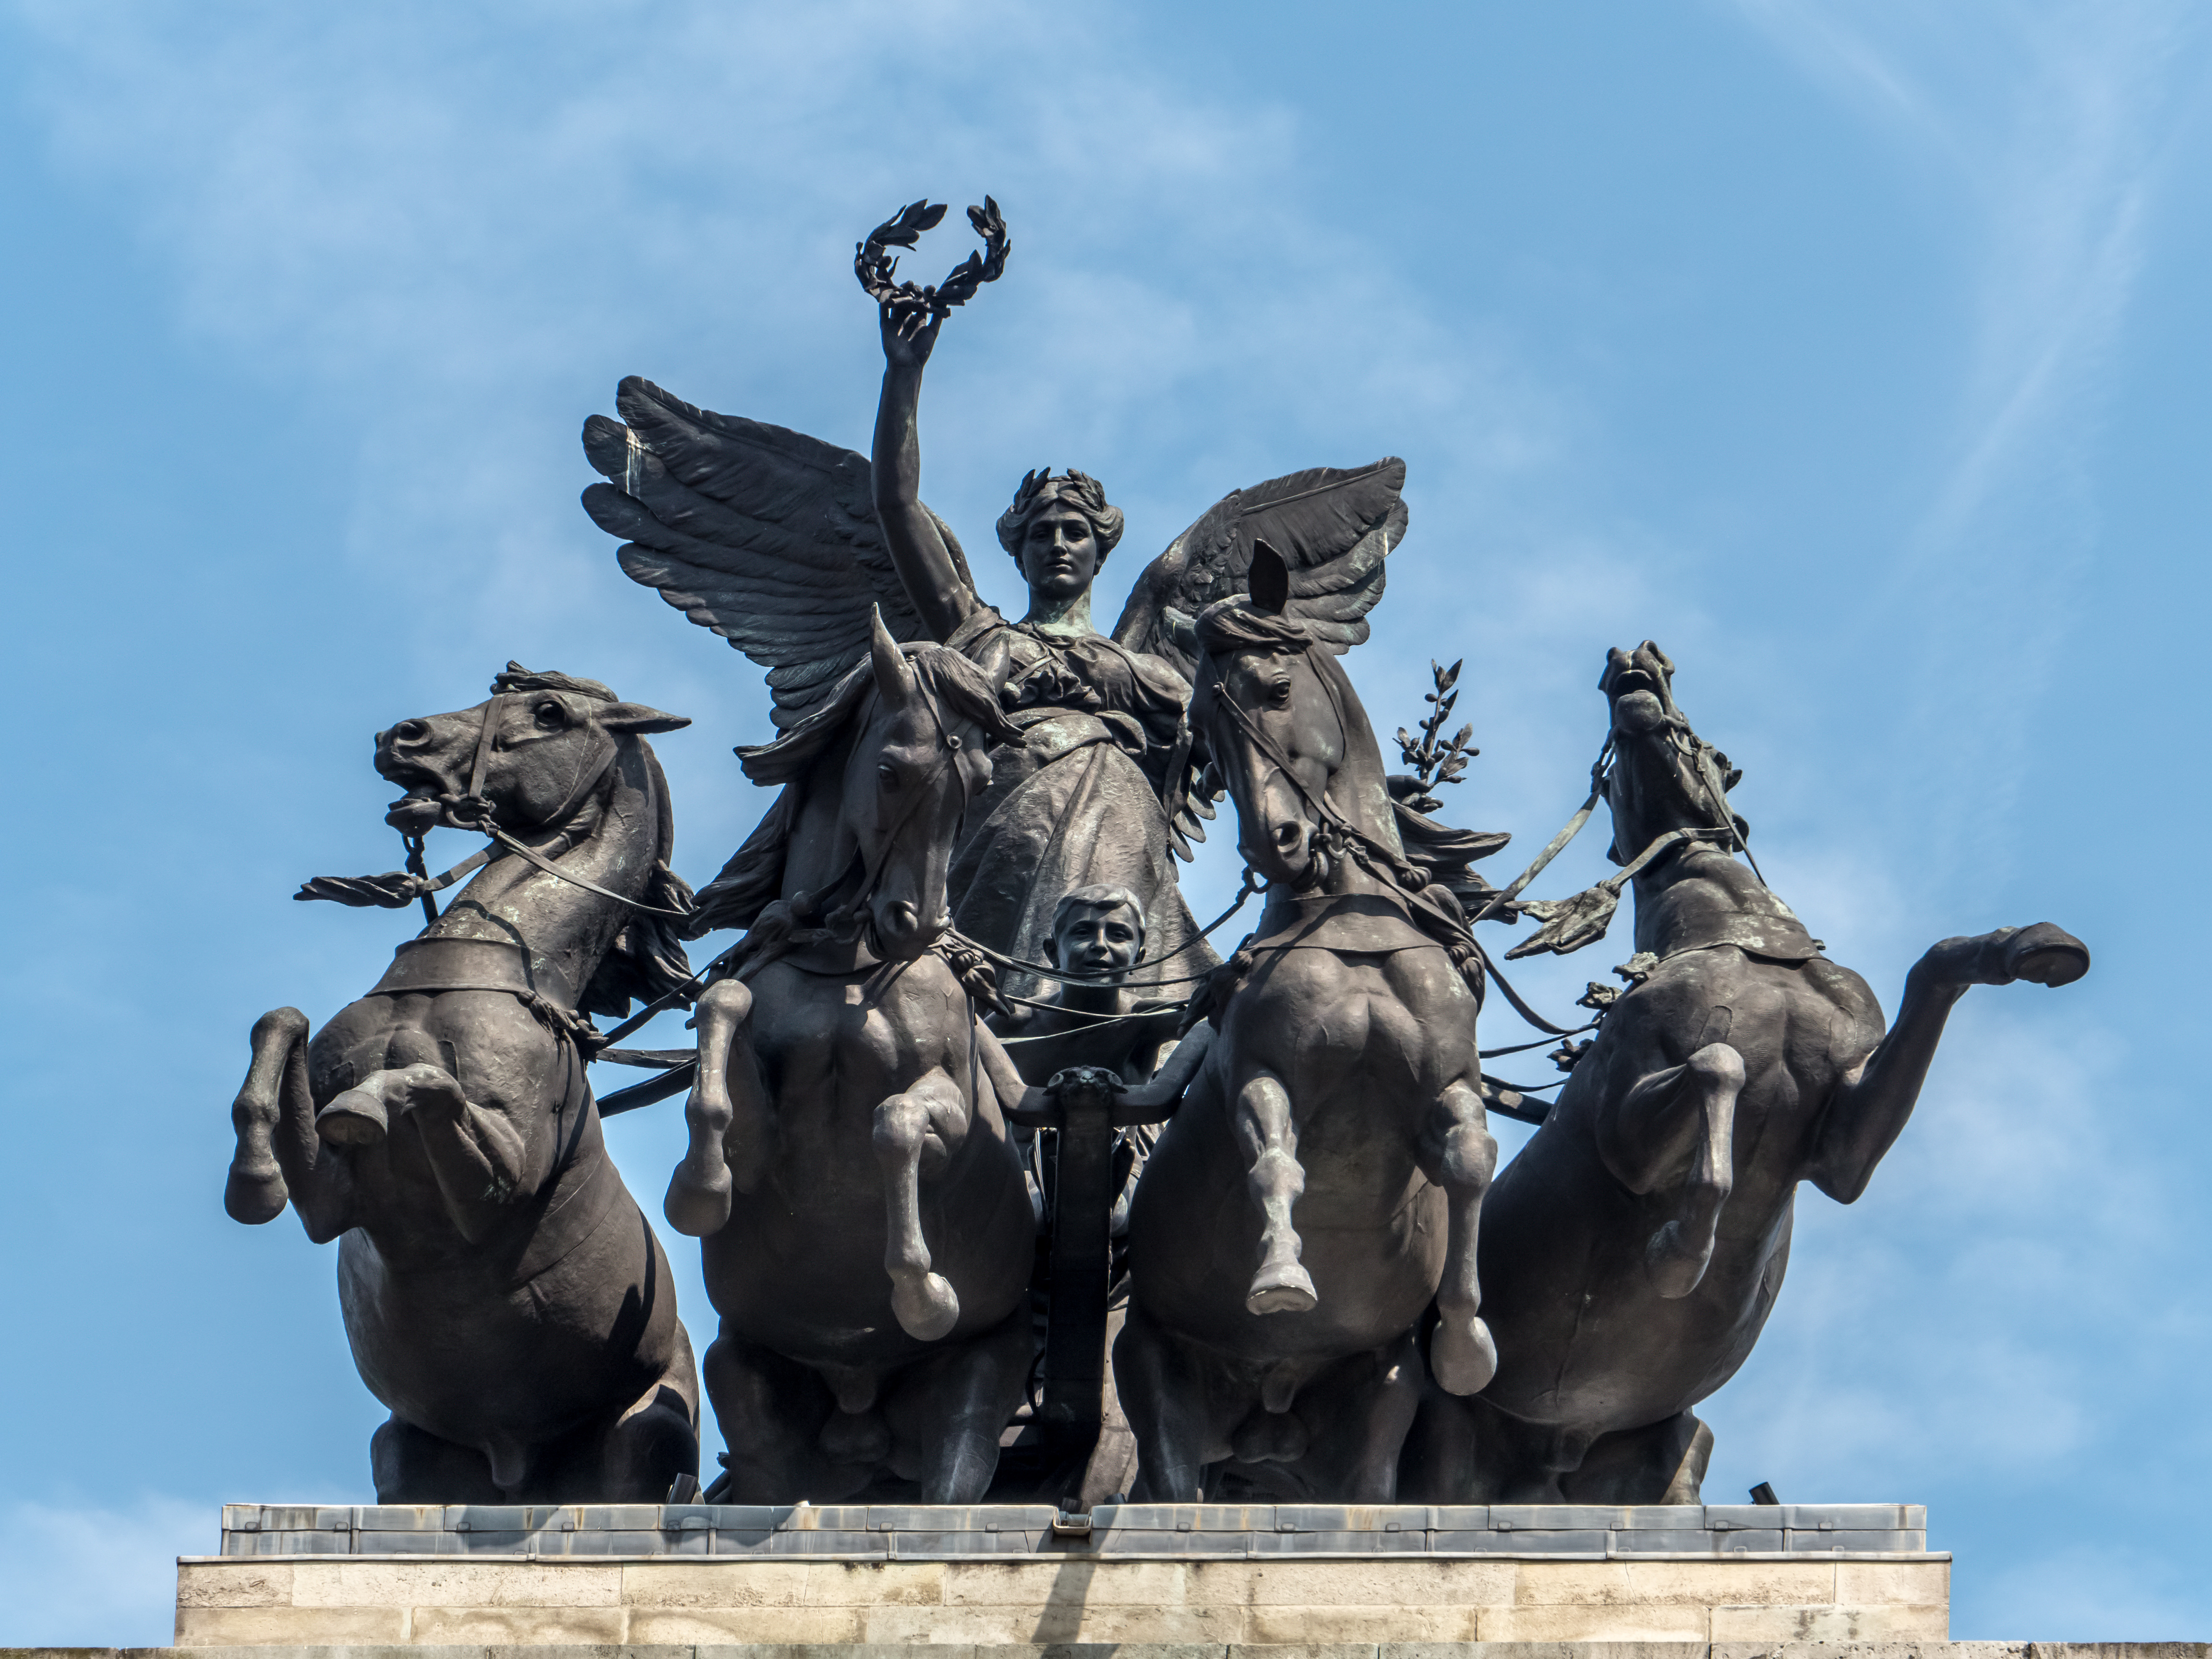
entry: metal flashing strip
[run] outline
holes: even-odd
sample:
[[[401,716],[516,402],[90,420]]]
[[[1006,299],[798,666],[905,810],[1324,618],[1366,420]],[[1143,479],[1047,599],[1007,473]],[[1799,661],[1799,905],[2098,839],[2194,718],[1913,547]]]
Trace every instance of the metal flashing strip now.
[[[229,1504],[222,1511],[222,1556],[427,1556],[802,1558],[904,1561],[994,1556],[1144,1559],[1435,1556],[1565,1559],[1929,1559],[1923,1505],[1486,1506],[1203,1504],[1103,1504],[1083,1518],[1058,1514],[1050,1505],[735,1505],[342,1506]]]

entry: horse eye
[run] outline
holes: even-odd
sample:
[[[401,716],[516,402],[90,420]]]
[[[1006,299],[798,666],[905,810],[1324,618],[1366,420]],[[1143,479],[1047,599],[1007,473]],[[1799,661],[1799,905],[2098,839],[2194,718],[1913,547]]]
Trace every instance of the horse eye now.
[[[562,724],[565,715],[565,709],[557,702],[549,701],[539,705],[535,711],[537,720],[541,725],[550,726]]]
[[[1291,689],[1290,683],[1286,679],[1273,682],[1268,690],[1269,701],[1277,707],[1286,707],[1291,701]]]
[[[899,784],[898,775],[894,769],[888,764],[879,764],[877,769],[880,784],[886,789],[895,789]]]

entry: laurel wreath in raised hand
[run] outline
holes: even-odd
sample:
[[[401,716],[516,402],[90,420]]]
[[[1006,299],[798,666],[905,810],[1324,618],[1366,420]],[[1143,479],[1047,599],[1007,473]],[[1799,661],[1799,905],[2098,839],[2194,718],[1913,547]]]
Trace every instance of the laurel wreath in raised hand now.
[[[938,285],[895,282],[897,259],[887,249],[915,247],[921,234],[935,228],[946,215],[946,205],[920,200],[908,204],[856,246],[854,270],[860,285],[877,302],[897,313],[941,317],[973,297],[983,283],[999,280],[1012,243],[996,201],[987,194],[982,206],[966,210],[971,224],[986,246],[981,252],[973,252]]]

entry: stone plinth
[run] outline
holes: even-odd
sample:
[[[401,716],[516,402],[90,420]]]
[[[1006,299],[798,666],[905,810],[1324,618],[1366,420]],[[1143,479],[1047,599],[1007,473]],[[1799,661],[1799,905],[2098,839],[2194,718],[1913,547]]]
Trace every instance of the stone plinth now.
[[[752,1509],[695,1507],[337,1509],[234,1506],[225,1511],[225,1554],[179,1562],[179,1647],[866,1644],[1012,1647],[1057,1643],[1236,1646],[1624,1641],[1680,1644],[1937,1641],[1948,1636],[1948,1556],[1926,1552],[1923,1512],[1906,1506],[1613,1509],[1122,1505],[1094,1511],[1087,1534],[1045,1507]]]

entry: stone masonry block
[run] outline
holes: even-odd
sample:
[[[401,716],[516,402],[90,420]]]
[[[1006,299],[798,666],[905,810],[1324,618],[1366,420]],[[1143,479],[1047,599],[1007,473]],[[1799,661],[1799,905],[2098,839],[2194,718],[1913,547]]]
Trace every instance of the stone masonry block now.
[[[1704,1642],[1709,1639],[1709,1615],[1705,1608],[1690,1604],[1642,1607],[1554,1604],[1478,1609],[1477,1639],[1486,1642]]]
[[[762,1659],[763,1649],[787,1646],[795,1653],[814,1646],[834,1646],[839,1659],[862,1638],[861,1613],[856,1607],[738,1607],[632,1608],[629,1624],[631,1642],[696,1644],[698,1654],[719,1652],[747,1659]]]
[[[945,1565],[942,1599],[945,1605],[1042,1606],[1054,1601],[1097,1605],[1176,1606],[1187,1601],[1188,1569],[1180,1563],[1164,1562],[1109,1563],[1077,1559],[1052,1563],[951,1563]]]
[[[1948,1605],[1950,1564],[1947,1561],[1921,1562],[1857,1562],[1844,1560],[1835,1563],[1836,1587],[1832,1600],[1839,1604],[1864,1606],[1893,1603],[1917,1606]]]
[[[886,1564],[807,1562],[806,1604],[816,1607],[884,1605],[932,1606],[942,1601],[945,1565],[932,1563]]]
[[[307,1609],[271,1607],[238,1608],[179,1608],[175,1639],[177,1647],[291,1645],[333,1646],[401,1643],[407,1640],[408,1610],[404,1607]]]
[[[1518,1564],[1507,1562],[1380,1560],[1267,1561],[1253,1565],[1250,1599],[1254,1606],[1401,1607],[1509,1605],[1513,1601]]]
[[[243,1559],[235,1562],[227,1559],[218,1562],[179,1563],[178,1583],[178,1607],[194,1607],[289,1606],[292,1601],[294,1568],[290,1561]]]
[[[621,1604],[622,1568],[610,1564],[457,1559],[419,1562],[307,1559],[295,1563],[292,1600],[295,1607],[611,1607]]]
[[[1446,1643],[1474,1641],[1480,1613],[1471,1606],[1404,1606],[1386,1609],[1325,1605],[1301,1606],[1281,1604],[1251,1607],[1247,1614],[1247,1642],[1266,1645],[1270,1656],[1279,1650],[1277,1644],[1323,1643],[1346,1648],[1364,1638],[1369,1645],[1360,1650],[1369,1655],[1377,1638]]]
[[[1245,1626],[1242,1607],[1148,1607],[1121,1606],[1087,1606],[1060,1602],[1041,1608],[972,1604],[937,1608],[886,1607],[863,1611],[864,1638],[881,1643],[1011,1644],[1029,1643],[1222,1644],[1242,1638]]]
[[[1948,1607],[1918,1607],[1889,1602],[1874,1607],[1833,1606],[1796,1607],[1719,1606],[1711,1610],[1715,1640],[1826,1644],[1880,1642],[1918,1639],[1941,1643],[1948,1637]]]
[[[411,1613],[411,1638],[415,1643],[482,1645],[568,1645],[600,1643],[621,1644],[626,1638],[627,1610],[619,1606],[523,1607],[482,1606],[419,1607]]]
[[[800,1607],[806,1604],[810,1564],[799,1561],[750,1561],[726,1563],[671,1559],[663,1561],[623,1563],[619,1568],[621,1601],[634,1608],[670,1609],[706,1607]]]

